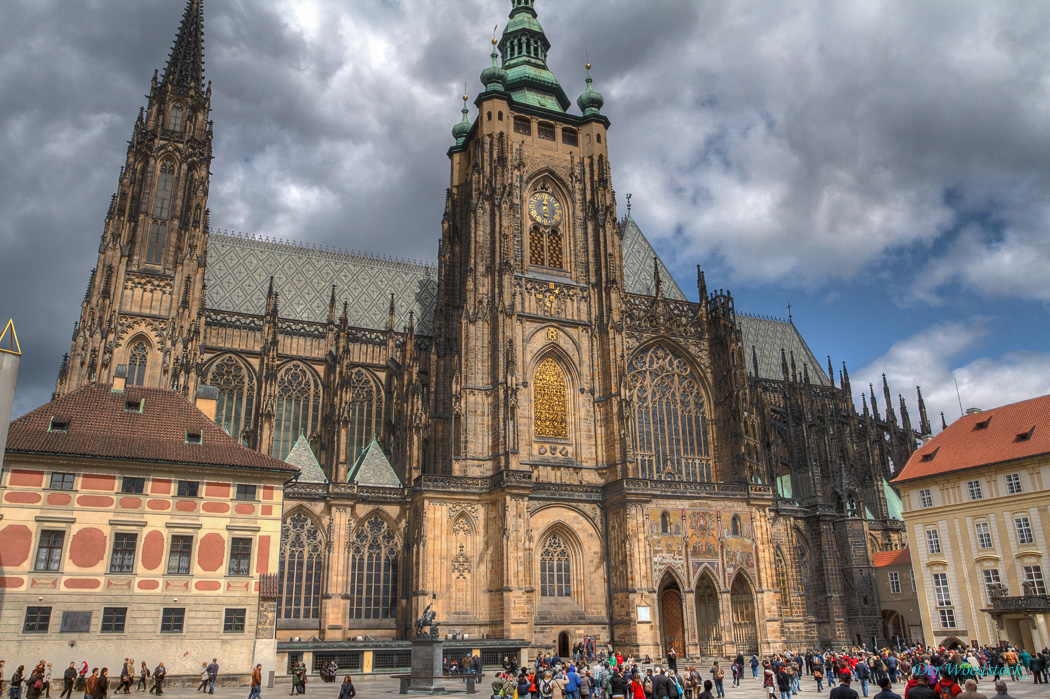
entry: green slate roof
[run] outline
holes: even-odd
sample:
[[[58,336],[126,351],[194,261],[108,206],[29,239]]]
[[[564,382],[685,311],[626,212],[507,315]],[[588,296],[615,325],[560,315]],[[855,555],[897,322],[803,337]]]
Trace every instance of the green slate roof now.
[[[302,433],[284,461],[300,470],[297,482],[304,483],[328,484],[328,480],[315,457],[307,438]]]
[[[351,470],[348,481],[359,485],[400,488],[402,484],[378,442],[373,437],[373,440],[358,459]]]
[[[516,2],[498,46],[503,59],[502,67],[508,74],[503,88],[512,95],[513,101],[564,113],[572,104],[559,82],[547,66],[546,59],[550,44],[538,20],[531,2]]]

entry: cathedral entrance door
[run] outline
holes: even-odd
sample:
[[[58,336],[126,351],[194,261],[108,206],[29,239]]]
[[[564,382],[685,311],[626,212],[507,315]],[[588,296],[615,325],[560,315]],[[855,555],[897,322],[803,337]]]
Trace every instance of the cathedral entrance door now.
[[[677,584],[673,583],[662,592],[660,599],[660,607],[663,641],[663,651],[665,656],[672,647],[678,655],[684,655],[683,629],[682,598]]]
[[[558,638],[558,655],[564,660],[570,657],[569,636],[567,632],[560,632]]]
[[[758,654],[757,625],[756,621],[754,595],[751,586],[743,574],[738,574],[735,578],[731,587],[731,602],[734,638],[738,653],[746,654]]]
[[[697,609],[697,625],[699,648],[702,656],[722,657],[722,643],[719,593],[711,575],[706,573],[701,576],[695,593]]]

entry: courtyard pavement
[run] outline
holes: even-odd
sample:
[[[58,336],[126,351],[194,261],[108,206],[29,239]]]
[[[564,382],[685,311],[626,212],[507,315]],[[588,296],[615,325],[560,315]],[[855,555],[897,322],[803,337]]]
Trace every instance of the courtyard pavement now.
[[[399,690],[399,681],[389,676],[376,675],[362,676],[354,675],[353,680],[359,699],[371,699],[375,697],[397,697]],[[1020,681],[1008,681],[1009,693],[1015,699],[1046,699],[1050,694],[1050,685],[1034,684],[1030,676]],[[749,676],[742,680],[740,687],[733,687],[731,678],[725,681],[726,699],[765,699],[766,695],[759,681]],[[339,692],[339,684],[322,682],[315,674],[308,679],[306,699],[337,699]],[[222,687],[216,686],[214,699],[247,699],[249,687]],[[279,680],[274,688],[262,687],[262,699],[281,699],[290,694],[290,683]],[[817,699],[828,696],[828,687],[818,693],[811,677],[802,681],[802,693],[796,699]],[[170,699],[190,699],[201,696],[192,688],[173,688],[164,690],[164,696]],[[491,699],[490,688],[492,674],[486,671],[484,681],[478,685],[476,699]],[[464,684],[460,681],[449,681],[445,682],[448,694],[457,694],[466,697]],[[979,682],[978,691],[993,699],[996,693],[990,678]],[[903,697],[904,685],[899,683],[892,689]],[[869,697],[875,697],[878,687],[869,687]],[[680,660],[679,668],[687,667],[688,663]],[[143,693],[138,696],[153,699],[152,695]],[[854,682],[853,687],[860,693],[859,683]],[[110,699],[116,699],[111,692]]]

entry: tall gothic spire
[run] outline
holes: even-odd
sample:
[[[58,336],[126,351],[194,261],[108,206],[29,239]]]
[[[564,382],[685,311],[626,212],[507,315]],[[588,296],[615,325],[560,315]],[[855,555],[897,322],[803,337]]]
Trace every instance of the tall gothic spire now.
[[[204,92],[203,27],[203,0],[189,0],[176,38],[169,56],[168,62],[164,72],[162,83],[169,88],[195,89]]]

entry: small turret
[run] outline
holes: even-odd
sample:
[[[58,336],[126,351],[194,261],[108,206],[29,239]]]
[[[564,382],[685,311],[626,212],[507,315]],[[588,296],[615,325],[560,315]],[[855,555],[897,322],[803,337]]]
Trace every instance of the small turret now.
[[[599,114],[601,109],[604,104],[604,97],[599,93],[593,90],[592,84],[593,80],[590,74],[591,63],[586,64],[587,75],[586,79],[587,87],[584,93],[581,94],[576,102],[584,116]]]
[[[469,112],[467,105],[468,95],[463,94],[462,120],[453,127],[452,134],[456,141],[457,146],[462,145],[471,131],[471,125],[468,118]]]
[[[492,40],[493,49],[491,54],[492,64],[481,73],[481,81],[487,91],[502,91],[509,77],[507,71],[502,68],[498,65],[499,54],[496,48],[498,40],[494,37]]]
[[[920,419],[920,431],[921,435],[932,435],[932,430],[927,415],[927,411],[921,392],[921,387],[917,386],[918,404]]]

